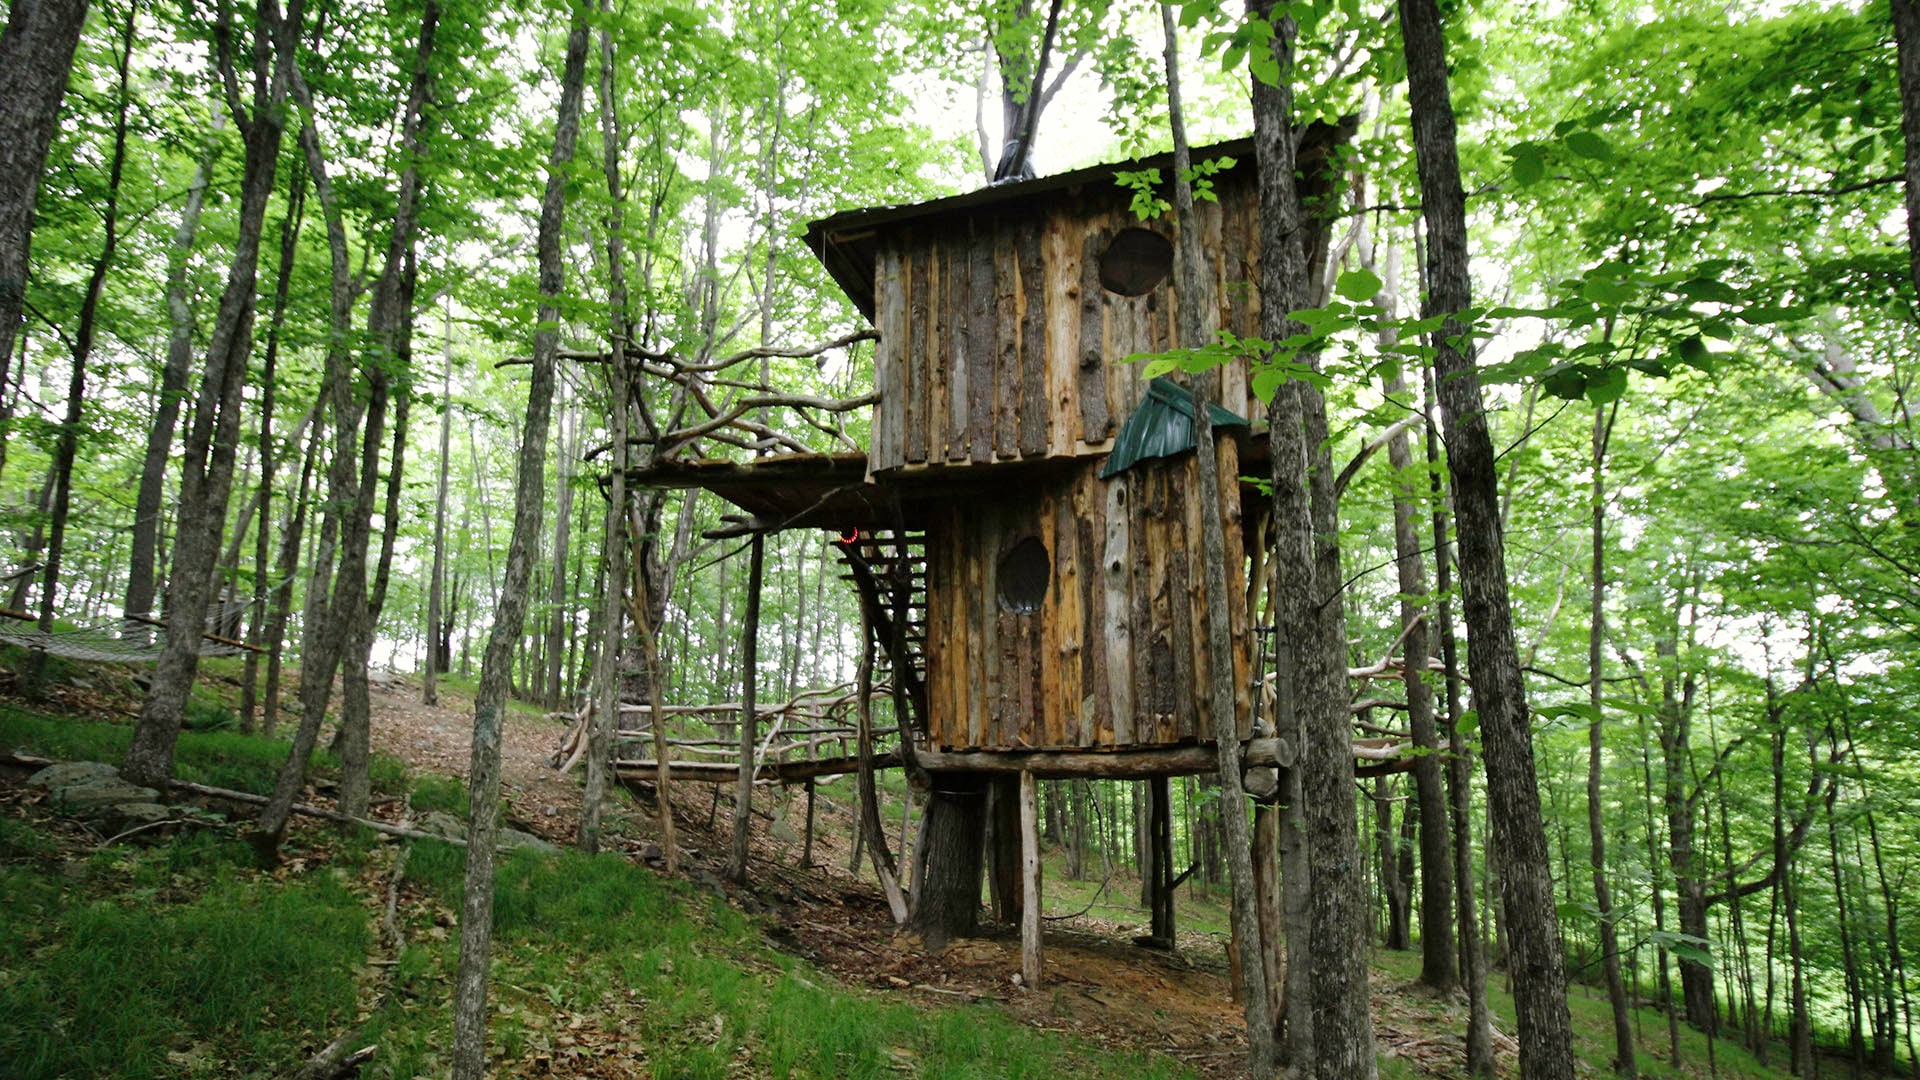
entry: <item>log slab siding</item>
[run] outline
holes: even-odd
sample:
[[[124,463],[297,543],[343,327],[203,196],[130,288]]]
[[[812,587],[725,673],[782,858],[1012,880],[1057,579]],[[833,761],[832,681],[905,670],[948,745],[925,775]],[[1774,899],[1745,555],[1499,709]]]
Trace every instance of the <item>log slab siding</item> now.
[[[1123,189],[1086,185],[1014,211],[985,207],[954,218],[883,232],[876,251],[873,304],[880,340],[874,361],[881,401],[874,415],[869,474],[938,462],[956,465],[1101,455],[1144,394],[1143,364],[1125,362],[1127,357],[1195,343],[1176,342],[1173,325],[1176,302],[1171,275],[1142,296],[1120,296],[1100,283],[1100,259],[1110,241],[1126,229],[1145,228],[1175,240],[1172,221],[1138,221]],[[1234,168],[1218,177],[1218,201],[1198,208],[1218,302],[1206,324],[1248,333],[1258,324],[1256,196],[1251,169]],[[1251,419],[1264,414],[1242,361],[1228,366],[1223,378],[1223,405]]]
[[[1208,661],[1201,622],[1211,602],[1227,603],[1236,635],[1232,668],[1236,687],[1246,688],[1249,676],[1244,555],[1237,486],[1222,491],[1229,574],[1228,596],[1206,597],[1198,534],[1197,461],[1191,454],[1138,466],[1109,481],[1098,478],[1099,459],[1088,460],[1060,475],[1035,478],[936,512],[927,530],[929,743],[939,751],[1099,750],[1196,744],[1211,732]],[[1037,612],[1018,612],[1001,599],[1001,558],[1030,537],[1048,552],[1047,587]],[[1214,450],[1221,470],[1239,467],[1233,441],[1223,439]],[[1245,692],[1235,721],[1243,736],[1251,731]]]

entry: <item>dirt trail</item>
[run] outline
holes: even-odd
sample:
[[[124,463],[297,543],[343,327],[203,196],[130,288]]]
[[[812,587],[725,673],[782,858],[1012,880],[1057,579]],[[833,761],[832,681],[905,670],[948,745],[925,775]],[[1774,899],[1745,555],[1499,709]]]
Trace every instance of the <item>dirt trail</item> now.
[[[436,707],[420,704],[421,686],[416,680],[389,675],[371,687],[373,749],[398,758],[418,770],[465,778],[470,760],[473,701],[469,695],[440,686]],[[571,844],[577,830],[580,798],[578,773],[563,777],[546,763],[565,730],[557,723],[510,706],[504,711],[502,733],[502,794],[510,820],[556,843]]]

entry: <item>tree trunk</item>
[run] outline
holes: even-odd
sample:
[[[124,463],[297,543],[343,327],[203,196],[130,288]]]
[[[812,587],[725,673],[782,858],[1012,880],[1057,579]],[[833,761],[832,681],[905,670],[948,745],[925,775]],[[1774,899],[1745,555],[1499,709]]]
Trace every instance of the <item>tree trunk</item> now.
[[[571,617],[567,592],[567,566],[573,521],[572,463],[578,452],[578,414],[563,393],[562,417],[563,443],[557,471],[556,516],[548,596],[549,608],[544,651],[546,663],[541,698],[549,710],[558,710],[563,706],[565,686],[564,642]]]
[[[1615,912],[1606,867],[1606,836],[1602,802],[1603,733],[1602,728],[1603,688],[1602,650],[1605,633],[1605,458],[1619,404],[1616,399],[1611,410],[1596,405],[1593,419],[1591,497],[1591,592],[1588,660],[1589,664],[1589,690],[1588,761],[1586,795],[1590,859],[1604,974],[1613,1021],[1615,1048],[1614,1072],[1627,1079],[1637,1075],[1631,1008],[1622,974]]]
[[[129,69],[139,7],[129,2],[116,57],[117,98],[106,200],[101,212],[104,238],[86,283],[73,342],[66,410],[57,438],[51,467],[54,483],[38,625],[42,633],[52,634],[56,617],[59,579],[65,550],[65,540],[71,504],[72,476],[83,418],[86,393],[86,374],[96,334],[100,300],[106,276],[114,261],[120,239],[119,200],[125,161],[130,104]],[[26,681],[30,694],[38,694],[48,653],[35,652]]]
[[[1413,773],[1419,824],[1421,983],[1436,989],[1451,989],[1458,981],[1452,910],[1455,874],[1450,860],[1446,792],[1436,726],[1434,700],[1418,658],[1430,655],[1430,622],[1423,598],[1427,591],[1421,544],[1415,520],[1416,505],[1422,494],[1416,483],[1412,453],[1406,433],[1397,430],[1388,440],[1387,454],[1394,477],[1394,516],[1395,554],[1401,625],[1408,628],[1403,642],[1404,684],[1412,743],[1425,753],[1415,759]],[[1384,266],[1387,290],[1381,301],[1397,309],[1399,250],[1389,245]],[[1385,381],[1385,393],[1411,411],[1412,404],[1402,369],[1396,367]]]
[[[1150,904],[1150,937],[1170,950],[1177,945],[1176,932],[1174,882],[1176,877],[1172,847],[1170,779],[1164,775],[1146,780],[1150,795],[1148,816],[1149,828],[1148,857],[1142,860],[1142,876],[1149,878]]]
[[[916,900],[907,929],[920,935],[926,951],[938,953],[952,940],[975,935],[979,911],[985,813],[986,777],[978,773],[936,773],[921,828],[921,842],[913,876]]]
[[[337,438],[328,478],[338,520],[339,567],[328,603],[309,598],[309,612],[324,611],[319,626],[307,628],[300,687],[302,716],[291,750],[250,838],[264,862],[275,862],[294,798],[298,795],[331,691],[335,668],[343,666],[341,803],[346,813],[362,814],[370,794],[370,704],[367,680],[372,638],[384,600],[396,532],[410,381],[402,379],[394,409],[395,444],[388,479],[382,549],[369,596],[368,567],[372,515],[379,482],[387,410],[394,391],[391,371],[404,371],[410,363],[414,229],[420,182],[417,166],[423,115],[432,83],[431,63],[440,8],[430,0],[423,10],[407,99],[403,104],[399,150],[404,159],[392,228],[367,317],[367,350],[361,364],[368,382],[368,400],[359,403],[345,365],[352,296],[341,211],[333,195],[315,121],[313,98],[296,68],[291,85],[305,116],[300,138],[326,222],[332,266],[332,328],[326,381]],[[354,481],[351,452],[361,411],[366,421],[359,445],[359,479]],[[311,590],[324,591],[329,557],[317,560]]]
[[[254,558],[254,587],[248,642],[257,647],[267,640],[264,636],[270,616],[269,559],[273,484],[276,465],[272,421],[275,409],[278,354],[304,210],[304,184],[297,184],[289,196],[289,206],[281,221],[279,257],[274,297],[261,373],[262,399],[258,443],[262,470]],[[253,732],[260,653],[249,651],[245,660],[241,697],[241,730]],[[303,462],[301,494],[304,498],[308,464]],[[297,448],[301,435],[295,433],[292,444]],[[276,638],[272,647],[277,654],[279,646]]]
[[[751,543],[742,650],[743,666],[741,722],[739,736],[738,779],[736,784],[731,847],[727,875],[737,883],[746,884],[749,853],[751,800],[758,726],[757,701],[757,658],[764,558],[764,533],[754,533]]]
[[[520,447],[513,528],[500,600],[488,641],[475,700],[475,718],[469,769],[470,815],[458,965],[454,995],[454,1033],[451,1071],[456,1080],[481,1080],[486,1071],[487,992],[493,907],[494,849],[499,814],[501,727],[511,653],[523,629],[532,565],[542,527],[547,448],[558,350],[558,302],[564,282],[562,254],[566,176],[573,158],[582,105],[590,12],[584,3],[572,4],[554,143],[549,160],[538,235],[539,300],[526,416]]]
[[[1382,940],[1387,949],[1399,951],[1410,950],[1412,946],[1410,921],[1411,909],[1411,881],[1402,878],[1400,871],[1398,838],[1393,826],[1391,790],[1387,776],[1375,777],[1371,798],[1375,812],[1375,843],[1380,895],[1385,908],[1386,924]]]
[[[1018,796],[1019,780],[1018,775],[998,775],[989,780],[987,802],[986,847],[989,912],[994,921],[1016,926],[1020,921],[1022,859],[1020,843]]]
[[[612,768],[623,686],[619,672],[625,638],[626,592],[629,574],[629,540],[626,529],[630,501],[626,474],[629,463],[628,428],[632,376],[626,350],[632,330],[625,276],[624,219],[625,200],[621,176],[622,138],[614,86],[616,59],[610,28],[603,24],[599,31],[599,67],[597,85],[602,143],[602,163],[609,201],[606,242],[610,286],[608,301],[609,334],[608,399],[609,474],[603,532],[605,594],[599,617],[602,624],[599,655],[594,660],[594,685],[587,736],[589,745],[577,843],[589,853],[598,852],[606,785]],[[669,792],[663,783],[655,790],[664,818],[663,852],[671,852]],[[664,719],[657,707],[650,715],[653,727],[662,728]],[[600,0],[602,18],[611,14],[611,0]],[[441,485],[444,504],[445,474],[443,462]]]
[[[1367,988],[1365,883],[1353,795],[1354,780],[1335,501],[1324,401],[1309,384],[1293,380],[1280,386],[1270,406],[1275,572],[1274,609],[1279,634],[1279,731],[1298,733],[1301,824],[1310,889],[1306,898],[1307,940],[1289,934],[1289,970],[1304,983],[1305,998],[1289,995],[1290,1061],[1307,1077],[1372,1077],[1377,1071]],[[1278,69],[1277,86],[1255,79],[1253,105],[1260,186],[1262,337],[1278,342],[1304,330],[1288,313],[1314,305],[1306,260],[1318,227],[1308,220],[1297,184],[1292,89],[1295,24],[1285,16],[1272,20],[1275,32],[1270,46]],[[1263,0],[1249,10],[1271,19],[1274,5]],[[1235,852],[1246,849],[1243,835],[1228,835]],[[1317,358],[1302,354],[1295,361],[1316,364]],[[1231,777],[1238,796],[1238,769]]]
[[[304,530],[309,511],[313,465],[320,454],[321,429],[316,425],[309,436],[293,506],[282,536],[275,564],[271,608],[263,638],[266,651],[266,672],[262,696],[260,732],[269,738],[275,734],[278,722],[286,630],[291,617],[293,582],[297,571]]]
[[[210,580],[231,488],[248,354],[251,347],[256,278],[265,211],[271,196],[285,121],[283,113],[305,1],[291,0],[283,17],[275,0],[261,0],[255,32],[255,90],[251,116],[234,116],[243,133],[245,156],[236,245],[209,344],[193,420],[184,447],[177,534],[170,562],[168,614],[172,627],[122,767],[124,777],[151,786],[171,778],[174,749],[186,700],[197,672],[200,642],[193,630],[202,622],[211,590]],[[220,61],[231,71],[232,54],[224,51]]]
[[[1409,96],[1424,217],[1429,235],[1426,315],[1446,316],[1442,331],[1434,336],[1439,397],[1447,419],[1448,462],[1458,523],[1461,590],[1468,632],[1474,644],[1468,658],[1486,757],[1487,786],[1510,940],[1522,1072],[1537,1080],[1572,1077],[1573,1063],[1565,974],[1534,764],[1528,709],[1510,612],[1494,458],[1467,328],[1457,318],[1472,305],[1463,189],[1461,185],[1443,31],[1436,0],[1400,0],[1398,8],[1409,77]]]
[[[22,317],[36,198],[46,156],[58,123],[61,105],[88,5],[85,0],[11,0],[5,28],[0,28],[0,173],[9,179],[0,188],[0,386],[4,386],[17,331]]]

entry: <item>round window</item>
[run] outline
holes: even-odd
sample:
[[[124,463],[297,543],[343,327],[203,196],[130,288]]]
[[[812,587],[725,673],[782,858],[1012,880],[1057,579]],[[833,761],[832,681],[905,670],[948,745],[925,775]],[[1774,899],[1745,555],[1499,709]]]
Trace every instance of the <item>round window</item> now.
[[[1099,278],[1104,288],[1122,296],[1143,296],[1161,283],[1171,271],[1173,259],[1173,246],[1167,238],[1151,230],[1135,227],[1123,230],[1114,237],[1100,257]]]
[[[999,560],[997,575],[998,600],[1004,610],[1017,615],[1030,615],[1038,613],[1047,592],[1050,575],[1050,561],[1044,544],[1038,538],[1028,537],[1009,549]]]

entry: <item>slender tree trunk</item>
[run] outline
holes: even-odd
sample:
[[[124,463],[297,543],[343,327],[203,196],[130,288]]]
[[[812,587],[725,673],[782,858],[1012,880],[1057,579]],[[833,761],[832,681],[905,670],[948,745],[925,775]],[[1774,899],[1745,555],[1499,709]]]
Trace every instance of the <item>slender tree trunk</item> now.
[[[556,518],[548,596],[549,608],[544,649],[546,662],[541,697],[549,710],[557,710],[562,707],[564,695],[564,641],[571,618],[567,593],[567,563],[573,523],[572,463],[578,452],[578,415],[563,392],[561,424],[563,430],[561,459],[557,468]]]
[[[1457,317],[1471,306],[1464,191],[1460,179],[1443,28],[1436,0],[1400,0],[1398,7],[1409,78],[1409,96],[1423,209],[1429,240],[1426,274],[1428,297],[1425,314],[1446,316],[1446,325],[1435,337],[1438,393],[1447,418],[1448,463],[1459,530],[1463,610],[1473,645],[1468,657],[1486,757],[1488,795],[1510,939],[1522,1072],[1535,1080],[1572,1077],[1573,1063],[1564,967],[1534,764],[1527,701],[1513,633],[1493,452],[1467,329]]]
[[[525,618],[532,565],[542,527],[547,448],[558,348],[558,302],[564,282],[562,255],[566,175],[573,158],[581,114],[591,11],[584,3],[573,3],[554,142],[549,160],[538,235],[539,299],[526,418],[521,438],[513,528],[500,600],[483,660],[477,696],[469,772],[470,814],[458,968],[455,987],[452,1074],[456,1080],[481,1080],[486,1071],[487,984],[491,944],[494,874],[494,845],[498,829],[502,714],[506,696],[508,667]]]
[[[1354,802],[1343,613],[1340,592],[1336,505],[1328,450],[1325,405],[1317,390],[1299,380],[1280,385],[1270,406],[1275,570],[1274,605],[1279,633],[1279,730],[1299,739],[1300,825],[1310,889],[1305,895],[1306,935],[1290,922],[1288,968],[1306,995],[1288,994],[1289,1061],[1307,1077],[1372,1077],[1377,1071],[1367,991],[1365,884]],[[1262,337],[1282,341],[1303,330],[1287,313],[1314,305],[1306,260],[1319,226],[1308,220],[1297,184],[1293,106],[1295,24],[1263,0],[1249,10],[1271,21],[1275,32],[1270,46],[1278,71],[1275,85],[1256,78],[1252,92],[1260,186]],[[1246,850],[1245,837],[1231,833],[1227,840],[1235,852]],[[1314,364],[1318,358],[1302,354],[1295,361]]]
[[[128,616],[151,614],[155,592],[155,572],[162,519],[165,476],[182,401],[187,397],[187,386],[194,355],[194,320],[188,271],[220,132],[224,128],[225,114],[216,107],[209,144],[195,171],[169,254],[166,294],[170,325],[168,348],[146,441],[143,463],[135,504],[125,610]],[[144,625],[129,621],[126,634],[144,641],[151,631]],[[290,200],[302,201],[303,184],[295,182]],[[283,226],[283,254],[286,245]]]
[[[75,51],[87,14],[87,0],[11,0],[5,27],[0,29],[0,174],[9,180],[0,186],[0,386],[5,385],[7,364],[22,317],[36,198],[47,152],[55,133]],[[0,430],[0,446],[4,446],[6,433]]]
[[[1401,624],[1407,628],[1403,645],[1405,690],[1412,741],[1417,749],[1428,751],[1415,759],[1413,772],[1419,820],[1421,983],[1436,989],[1451,989],[1458,981],[1452,917],[1453,881],[1442,758],[1439,754],[1433,695],[1424,678],[1424,659],[1430,655],[1430,623],[1425,601],[1426,579],[1414,509],[1421,493],[1416,484],[1412,454],[1406,434],[1396,432],[1387,443],[1388,458],[1395,477],[1394,494],[1395,550]],[[1388,246],[1385,265],[1388,293],[1383,302],[1398,301],[1398,249]],[[1411,410],[1412,406],[1403,374],[1397,367],[1386,381],[1385,392]]]
[[[1241,747],[1229,612],[1220,457],[1211,421],[1212,399],[1218,396],[1218,375],[1195,379],[1190,393],[1197,451],[1199,516],[1207,602],[1206,646],[1210,679],[1209,694],[1219,774],[1221,811],[1226,838],[1232,902],[1230,924],[1241,962],[1242,1004],[1249,1035],[1249,1069],[1258,1078],[1271,1074],[1275,1066],[1274,1032],[1269,1008],[1257,886],[1252,868],[1252,825],[1241,773]],[[1195,348],[1209,339],[1208,313],[1212,294],[1189,177],[1190,162],[1181,101],[1176,27],[1171,2],[1161,0],[1170,124],[1174,143],[1174,187],[1178,242],[1178,324],[1181,344]],[[1365,1053],[1346,1060],[1364,1070],[1347,1075],[1371,1075],[1371,1027],[1367,1027]],[[1345,797],[1348,826],[1352,829],[1352,800]],[[1362,1003],[1365,997],[1364,966],[1360,981]],[[1346,761],[1351,784],[1351,758]]]
[[[1380,895],[1384,905],[1386,920],[1382,942],[1389,950],[1404,951],[1412,949],[1410,918],[1411,914],[1411,880],[1401,877],[1399,861],[1399,845],[1392,814],[1393,798],[1388,776],[1375,777],[1371,798],[1375,812],[1375,843]]]
[[[309,602],[309,611],[325,610],[320,628],[309,627],[301,674],[302,717],[291,750],[251,838],[263,861],[274,862],[330,696],[335,669],[343,666],[341,809],[359,816],[369,800],[370,708],[367,680],[372,638],[384,598],[395,536],[408,404],[414,227],[420,184],[418,169],[422,119],[432,83],[431,63],[440,7],[430,0],[423,10],[408,94],[403,104],[399,150],[407,162],[401,174],[393,226],[367,317],[368,348],[362,362],[368,385],[368,401],[357,402],[345,364],[352,291],[347,278],[344,228],[331,189],[317,129],[313,98],[296,68],[291,85],[305,116],[300,138],[326,221],[332,265],[333,340],[329,349],[329,378],[336,437],[328,484],[339,520],[339,565],[328,604]],[[390,399],[394,407],[395,451],[390,465],[382,548],[371,597],[367,587],[371,527]],[[363,411],[358,482],[353,479],[354,432]],[[324,590],[325,557],[317,562],[312,590]]]
[[[1643,784],[1643,826],[1650,869],[1650,890],[1655,932],[1658,936],[1656,945],[1657,983],[1661,1009],[1667,1019],[1670,1064],[1677,1068],[1680,1064],[1679,1037],[1679,1012],[1672,995],[1668,949],[1666,944],[1665,875],[1654,811],[1655,792],[1651,768],[1650,740],[1643,715],[1638,724]],[[1763,1064],[1765,1060],[1764,1033],[1755,1053]],[[1771,992],[1771,965],[1769,952],[1769,1009]]]
[[[315,425],[309,437],[296,497],[290,518],[284,531],[275,565],[272,609],[264,639],[268,650],[260,732],[270,738],[277,729],[285,635],[291,614],[294,577],[297,573],[302,537],[309,510],[310,484],[314,461],[319,457],[321,426]]]
[[[300,226],[304,216],[304,184],[297,185],[289,195],[289,206],[282,218],[276,284],[261,374],[262,398],[258,445],[262,469],[254,560],[254,591],[248,641],[259,648],[269,619],[269,537],[275,460],[272,421],[277,390],[277,362]],[[241,730],[253,732],[260,653],[247,653],[241,691]],[[293,444],[297,447],[301,436],[294,435]],[[303,490],[307,470],[303,463]],[[271,647],[278,653],[277,638]]]
[[[1856,958],[1847,894],[1848,890],[1842,869],[1837,823],[1834,808],[1839,787],[1837,783],[1829,788],[1826,811],[1830,869],[1836,904],[1836,923],[1842,951],[1844,981],[1847,1003],[1849,1056],[1852,1076],[1857,1079],[1863,1075],[1866,1063],[1866,1048],[1862,1020],[1863,986]]]
[[[860,627],[861,652],[856,673],[857,755],[859,766],[856,779],[860,804],[859,830],[861,841],[868,854],[896,925],[905,925],[909,917],[908,906],[899,886],[893,857],[886,847],[872,768],[872,739],[871,706],[874,660],[874,629],[870,612],[863,601]],[[858,859],[854,868],[857,873]]]
[[[240,425],[241,400],[252,336],[256,278],[265,211],[272,192],[284,125],[284,101],[292,79],[294,51],[304,13],[304,0],[291,0],[283,17],[275,0],[260,0],[256,30],[254,99],[250,117],[236,116],[246,148],[236,246],[209,345],[195,413],[184,449],[177,536],[171,557],[168,614],[172,626],[121,770],[132,781],[150,785],[169,780],[184,705],[197,672],[200,642],[195,632],[209,604],[210,580],[230,492]],[[229,53],[220,59],[231,68]]]
[[[758,739],[757,656],[764,553],[764,534],[755,533],[751,541],[745,617],[742,632],[743,682],[739,753],[728,876],[736,882],[746,885],[750,835],[752,786],[755,770],[755,745]]]
[[[437,705],[437,680],[440,675],[450,671],[449,641],[441,626],[446,615],[447,529],[452,402],[451,395],[451,373],[453,365],[451,330],[451,299],[449,298],[444,326],[443,375],[440,399],[439,458],[437,470],[427,626],[427,666],[423,677],[422,704],[429,706]],[[614,483],[624,485],[624,475],[617,472]]]
[[[622,697],[619,669],[625,639],[626,593],[629,571],[629,538],[626,531],[630,501],[627,482],[631,374],[626,351],[632,330],[625,276],[624,217],[625,200],[620,169],[622,140],[615,89],[616,59],[610,28],[603,24],[598,32],[599,66],[597,83],[604,177],[608,188],[609,206],[605,240],[610,282],[609,299],[608,429],[610,470],[603,533],[603,555],[606,590],[599,617],[603,625],[599,653],[595,661],[594,692],[587,736],[589,743],[578,843],[587,852],[598,852],[605,791],[612,767]],[[662,812],[663,852],[673,862],[669,797],[663,765],[656,796]],[[649,716],[652,728],[663,730],[664,720],[657,707]],[[611,0],[600,0],[602,18],[611,15]]]
[[[96,334],[100,300],[107,275],[114,261],[120,239],[119,202],[125,159],[130,106],[129,69],[138,12],[138,5],[129,0],[116,56],[117,100],[105,206],[101,210],[104,236],[100,253],[94,262],[85,287],[74,338],[66,410],[56,442],[51,469],[54,483],[38,625],[42,633],[52,633],[56,616],[59,581],[71,504],[72,475],[82,424],[86,394],[86,374]],[[37,652],[26,681],[36,694],[44,674],[46,652]]]
[[[1595,407],[1592,442],[1591,515],[1591,601],[1589,643],[1589,690],[1588,761],[1586,795],[1590,859],[1604,972],[1613,1022],[1615,1046],[1614,1071],[1627,1079],[1638,1075],[1631,1020],[1631,1008],[1621,970],[1616,916],[1607,874],[1605,847],[1606,835],[1602,801],[1603,732],[1602,727],[1603,689],[1602,649],[1605,632],[1605,509],[1604,463],[1618,405],[1617,399],[1611,409]]]

